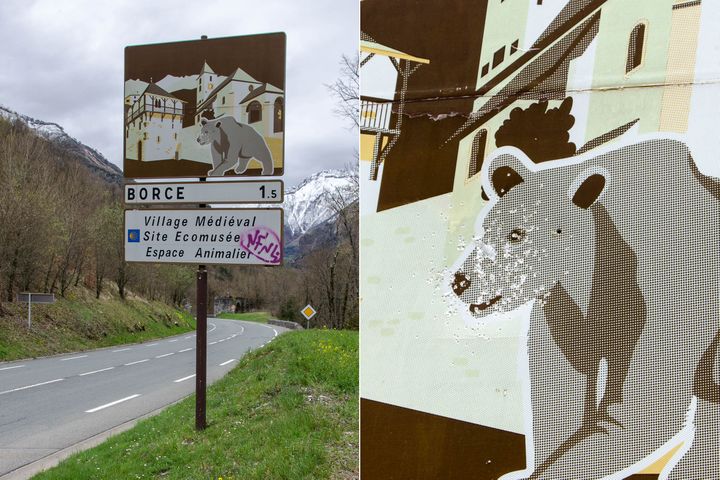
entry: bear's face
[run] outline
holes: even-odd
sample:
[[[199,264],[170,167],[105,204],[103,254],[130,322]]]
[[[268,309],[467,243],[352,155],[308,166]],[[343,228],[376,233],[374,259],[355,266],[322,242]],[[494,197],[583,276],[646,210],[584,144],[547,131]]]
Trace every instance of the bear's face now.
[[[199,134],[197,138],[197,142],[201,145],[206,145],[212,142],[219,140],[221,135],[220,125],[220,121],[209,121],[203,117],[201,120],[201,129]]]
[[[604,190],[607,173],[588,169],[577,175],[578,167],[569,166],[533,171],[525,166],[519,155],[503,154],[491,161],[487,174],[491,199],[485,211],[481,213],[476,242],[466,257],[461,259],[451,281],[452,290],[473,317],[479,318],[495,312],[513,310],[532,300],[545,297],[556,283],[570,282],[570,273],[593,265],[595,237],[593,217],[589,207],[597,201]]]

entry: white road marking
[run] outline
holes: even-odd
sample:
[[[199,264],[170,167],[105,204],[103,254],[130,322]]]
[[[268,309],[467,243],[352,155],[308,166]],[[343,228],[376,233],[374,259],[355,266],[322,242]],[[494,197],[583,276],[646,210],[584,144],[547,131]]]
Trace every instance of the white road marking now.
[[[94,413],[98,411],[118,404],[138,397],[141,395],[139,394],[136,394],[129,396],[109,403],[89,410],[86,410],[85,413]]]
[[[195,377],[195,374],[193,374],[176,380],[174,380],[174,383],[177,383],[182,382],[191,378]]]
[[[217,341],[213,341],[215,342],[210,342],[209,345],[214,345],[218,343]]]
[[[60,379],[56,379],[49,381],[43,382],[27,386],[17,388],[0,392],[0,395],[9,393],[28,389],[36,387],[53,383],[59,382],[64,380],[64,378],[58,378]]]
[[[174,355],[174,352],[170,352],[172,353],[168,353],[154,357],[157,359],[162,358],[169,356]]]
[[[149,359],[143,359],[143,360],[132,362],[124,364],[124,366],[129,366],[145,362],[149,361]]]
[[[158,345],[158,343],[154,343],[150,344],[144,346],[149,347],[150,347]]]
[[[278,335],[278,333],[276,329],[274,328],[272,328],[272,329],[274,333],[274,337],[277,337]]]
[[[186,336],[185,339],[190,339],[195,335],[188,335],[190,336]]]
[[[97,373],[114,369],[116,367],[110,367],[102,369],[88,372],[86,372],[78,375],[80,376],[84,376],[93,374]]]
[[[220,364],[219,366],[223,366],[227,365],[232,362],[236,361],[236,359],[231,359],[227,361]]]
[[[209,333],[215,330],[218,327],[213,323],[209,323],[213,328],[209,330],[208,329],[208,333]]]
[[[78,356],[61,359],[59,360],[61,361],[65,361],[77,359],[84,358],[88,356],[89,355],[82,355]]]
[[[183,353],[191,350],[194,348],[187,348],[185,349],[181,350],[177,353]]]
[[[22,368],[26,366],[24,365],[19,365],[17,366],[12,366],[8,367],[0,368],[0,371],[13,369]]]
[[[123,348],[121,349],[113,350],[112,352],[114,353],[126,351],[131,350],[131,348]]]
[[[173,339],[168,341],[170,342],[168,343],[173,343],[179,341],[179,339]]]

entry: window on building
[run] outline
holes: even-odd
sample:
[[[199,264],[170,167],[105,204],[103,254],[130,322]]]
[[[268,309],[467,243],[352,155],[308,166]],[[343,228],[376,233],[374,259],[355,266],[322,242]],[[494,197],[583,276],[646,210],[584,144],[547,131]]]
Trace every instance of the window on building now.
[[[543,0],[537,0],[537,5],[543,5]]]
[[[519,39],[516,39],[511,45],[509,54],[512,55],[519,49]]]
[[[178,137],[177,133],[175,131],[174,135],[174,139],[177,139]]]
[[[283,98],[278,96],[274,103],[274,125],[273,130],[275,133],[283,131],[284,115],[284,111]]]
[[[626,73],[629,73],[639,67],[642,63],[643,59],[646,30],[646,25],[643,23],[638,23],[633,29],[630,35],[626,67]]]
[[[486,76],[489,72],[489,63],[486,63],[482,68],[481,77],[482,77]]]
[[[226,101],[226,99],[224,95],[222,98],[222,104],[225,105]]]
[[[248,123],[254,123],[258,122],[262,120],[262,108],[261,104],[257,101],[252,101],[248,106],[246,110],[248,115]]]
[[[468,173],[468,179],[480,172],[485,154],[487,135],[487,130],[481,129],[475,136],[473,140]]]
[[[143,134],[143,140],[147,140],[148,138],[148,134],[149,133],[145,132]]]
[[[157,143],[160,143],[161,139],[161,137],[159,136],[157,136]]]
[[[212,82],[212,75],[209,76],[209,81]]]
[[[494,68],[501,64],[504,59],[505,53],[505,47],[503,46],[495,52],[493,56],[492,67]]]

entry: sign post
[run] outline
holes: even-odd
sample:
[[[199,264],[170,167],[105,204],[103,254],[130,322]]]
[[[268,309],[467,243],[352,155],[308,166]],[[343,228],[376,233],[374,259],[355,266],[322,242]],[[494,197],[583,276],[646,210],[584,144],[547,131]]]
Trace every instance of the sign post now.
[[[197,273],[196,292],[197,315],[196,344],[196,407],[195,424],[197,430],[203,430],[207,427],[206,416],[206,402],[207,348],[207,270],[205,265],[199,265]]]
[[[213,39],[203,35],[200,40],[126,47],[125,52],[124,134],[125,208],[139,208],[125,211],[125,262],[197,264],[196,283],[196,430],[206,429],[208,265],[282,265],[283,245],[283,208],[206,208],[211,204],[282,204],[284,183],[279,179],[237,179],[251,177],[278,177],[284,175],[285,77],[286,38],[284,33],[265,34]],[[145,209],[143,205],[183,204],[183,209]],[[199,205],[188,209],[187,204]]]
[[[309,329],[309,323],[310,319],[316,315],[317,311],[309,304],[301,310],[301,314],[306,318],[306,329]]]
[[[32,309],[31,307],[32,303],[43,304],[50,304],[55,302],[54,294],[50,293],[35,293],[28,292],[24,293],[18,293],[16,300],[19,302],[27,302],[28,306],[28,315],[27,326],[29,330],[32,325]]]

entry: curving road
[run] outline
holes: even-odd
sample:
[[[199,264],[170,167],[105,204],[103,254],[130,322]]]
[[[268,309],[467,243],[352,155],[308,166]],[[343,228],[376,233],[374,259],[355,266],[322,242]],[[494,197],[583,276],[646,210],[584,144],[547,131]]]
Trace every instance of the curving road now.
[[[154,341],[18,362],[0,363],[0,478],[15,476],[20,468],[168,405],[194,392],[195,354],[195,333],[191,333]],[[245,353],[269,342],[285,329],[264,324],[208,318],[208,385],[226,374]]]

